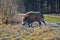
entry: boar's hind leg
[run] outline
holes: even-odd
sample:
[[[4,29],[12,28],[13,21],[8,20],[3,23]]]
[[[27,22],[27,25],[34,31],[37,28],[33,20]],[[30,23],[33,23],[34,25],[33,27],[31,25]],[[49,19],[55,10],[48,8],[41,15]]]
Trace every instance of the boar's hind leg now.
[[[45,21],[43,20],[42,22],[46,25]]]

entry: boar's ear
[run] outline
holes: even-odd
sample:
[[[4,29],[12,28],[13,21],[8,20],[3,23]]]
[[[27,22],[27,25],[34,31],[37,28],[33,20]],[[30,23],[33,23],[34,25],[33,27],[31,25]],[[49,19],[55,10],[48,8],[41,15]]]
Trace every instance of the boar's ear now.
[[[27,13],[24,17],[28,17]]]

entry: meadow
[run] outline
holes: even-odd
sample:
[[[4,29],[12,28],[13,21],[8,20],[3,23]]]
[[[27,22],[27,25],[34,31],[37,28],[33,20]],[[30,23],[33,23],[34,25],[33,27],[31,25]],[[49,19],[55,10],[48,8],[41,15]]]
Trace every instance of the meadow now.
[[[45,16],[44,14],[45,21],[52,22],[60,22],[60,16],[56,15],[49,14],[51,15],[46,14]]]

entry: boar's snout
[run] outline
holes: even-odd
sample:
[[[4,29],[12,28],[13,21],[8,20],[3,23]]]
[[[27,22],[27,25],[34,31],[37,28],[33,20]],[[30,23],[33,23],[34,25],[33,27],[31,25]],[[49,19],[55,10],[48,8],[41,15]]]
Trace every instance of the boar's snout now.
[[[22,22],[22,25],[25,25],[26,23],[27,22]]]
[[[24,21],[23,23],[22,21],[22,25],[25,25]]]

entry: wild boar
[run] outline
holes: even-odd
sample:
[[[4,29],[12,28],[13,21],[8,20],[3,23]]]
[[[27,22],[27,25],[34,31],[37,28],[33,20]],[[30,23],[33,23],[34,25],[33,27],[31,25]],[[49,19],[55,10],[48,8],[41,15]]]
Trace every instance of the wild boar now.
[[[27,22],[29,27],[32,26],[32,23],[36,21],[39,23],[39,26],[41,25],[41,22],[43,22],[45,24],[44,17],[43,14],[41,14],[40,12],[33,12],[33,11],[28,12],[25,16],[23,20],[23,25],[25,25]],[[30,25],[31,24],[31,25]]]

